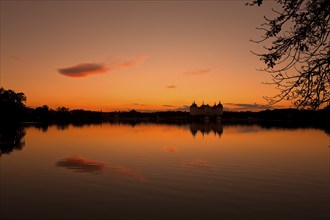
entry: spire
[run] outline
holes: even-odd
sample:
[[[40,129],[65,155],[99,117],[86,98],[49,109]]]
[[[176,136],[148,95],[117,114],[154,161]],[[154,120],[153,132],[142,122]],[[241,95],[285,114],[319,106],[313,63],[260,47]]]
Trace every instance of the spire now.
[[[196,103],[194,102],[196,101],[194,101],[191,106],[192,107],[197,107]]]

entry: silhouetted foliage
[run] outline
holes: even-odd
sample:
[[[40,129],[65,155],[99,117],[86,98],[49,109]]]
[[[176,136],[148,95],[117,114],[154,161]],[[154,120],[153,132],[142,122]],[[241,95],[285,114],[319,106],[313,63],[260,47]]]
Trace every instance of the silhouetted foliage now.
[[[22,139],[26,133],[19,127],[12,126],[20,122],[33,122],[32,125],[43,131],[47,131],[49,125],[55,125],[60,130],[65,130],[71,125],[77,127],[94,124],[111,123],[120,123],[129,124],[133,126],[140,123],[152,123],[181,124],[194,123],[193,130],[194,134],[198,129],[203,133],[212,131],[221,135],[220,129],[213,127],[209,123],[220,122],[216,119],[210,118],[206,121],[204,116],[198,117],[191,116],[189,112],[177,111],[141,112],[135,110],[114,112],[91,111],[79,109],[71,110],[65,107],[60,107],[55,110],[51,109],[46,105],[34,108],[25,107],[23,102],[27,99],[23,93],[17,93],[11,90],[5,90],[1,87],[1,113],[0,117],[4,123],[0,123],[2,125],[0,141],[1,141],[1,152],[11,152],[7,149],[21,149],[24,145]],[[224,124],[251,124],[255,123],[270,127],[278,125],[283,126],[293,126],[316,127],[321,128],[329,134],[330,128],[330,104],[323,109],[319,110],[276,109],[257,112],[231,112],[225,111],[221,119]],[[8,132],[4,132],[7,128]],[[24,125],[26,126],[32,123]]]
[[[63,107],[59,107],[55,110],[57,110],[57,112],[65,113],[69,112],[69,108],[64,107],[62,106]]]
[[[325,131],[330,131],[330,112],[328,109],[312,110],[286,109],[274,109],[272,110],[266,110],[258,112],[248,112],[250,111],[242,112],[231,112],[225,111],[223,115],[222,122],[225,124],[256,124],[260,125],[264,127],[284,127],[288,128],[309,127],[320,128]]]
[[[50,115],[51,113],[49,107],[47,105],[43,105],[43,106],[35,108],[34,111],[35,116],[38,121],[42,121],[45,122],[49,121],[51,115]]]
[[[22,126],[18,125],[1,125],[0,128],[0,156],[3,154],[8,154],[12,152],[14,150],[20,150],[25,146],[24,137],[26,133],[24,128]]]
[[[272,82],[266,84],[274,84],[280,93],[272,97],[265,97],[270,104],[274,104],[284,99],[292,101],[295,107],[305,109],[316,109],[330,104],[330,0],[276,0],[281,8],[279,12],[273,9],[276,18],[269,18],[265,17],[265,23],[256,29],[264,30],[263,39],[252,42],[262,43],[267,45],[270,40],[271,46],[268,47],[264,46],[266,53],[256,53],[266,65],[265,71],[271,73],[272,78]],[[262,5],[263,0],[255,0],[249,5]]]
[[[26,97],[23,92],[22,94],[21,92],[17,93],[15,91],[11,90],[5,90],[2,86],[0,89],[0,115],[1,121],[18,121],[22,120],[23,116],[24,112],[25,114],[26,108],[24,102],[26,101]]]

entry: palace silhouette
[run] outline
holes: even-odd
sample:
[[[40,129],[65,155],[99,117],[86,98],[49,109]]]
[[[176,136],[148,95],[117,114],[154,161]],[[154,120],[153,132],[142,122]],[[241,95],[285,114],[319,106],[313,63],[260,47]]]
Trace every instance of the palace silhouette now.
[[[214,104],[211,108],[211,106],[207,104],[205,106],[204,102],[201,106],[197,106],[197,105],[194,101],[193,103],[190,107],[190,115],[195,118],[203,119],[206,121],[207,121],[211,119],[215,119],[216,121],[220,121],[223,114],[223,106],[219,100],[219,102],[218,104]]]

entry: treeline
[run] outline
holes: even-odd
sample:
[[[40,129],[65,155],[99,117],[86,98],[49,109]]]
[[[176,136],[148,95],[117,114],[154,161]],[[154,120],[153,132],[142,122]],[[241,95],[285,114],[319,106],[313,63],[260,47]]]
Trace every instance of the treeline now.
[[[170,111],[148,112],[139,112],[135,110],[130,110],[132,111],[124,111],[110,112],[108,116],[109,120],[114,121],[132,122],[137,121],[146,121],[146,122],[150,121],[154,122],[177,123],[184,123],[189,122],[190,117],[188,112],[176,111]]]
[[[108,112],[96,111],[89,111],[80,109],[76,110],[71,110],[65,107],[60,107],[56,109],[51,109],[46,105],[34,108],[26,107],[24,103],[26,100],[24,93],[17,93],[12,90],[5,90],[4,88],[0,88],[0,118],[1,122],[37,122],[51,124],[66,124],[70,123],[78,125],[82,124],[108,122],[116,122],[116,121],[132,123],[143,122],[185,123],[197,120],[190,116],[189,112],[176,111],[156,112],[139,112],[135,110],[127,111]],[[233,112],[227,111],[223,113],[221,121],[224,123],[273,123],[271,124],[287,122],[299,124],[303,124],[315,126],[329,127],[330,122],[329,119],[330,108],[329,107],[319,110],[313,110],[281,109],[267,110],[256,112],[251,112],[247,111],[243,112]],[[197,119],[203,123],[204,119],[202,116]]]
[[[74,122],[78,123],[83,122],[101,122],[105,115],[105,113],[93,111],[79,110],[70,110],[65,107],[59,107],[56,109],[51,109],[46,105],[34,108],[27,107],[24,103],[26,100],[26,96],[22,92],[17,93],[12,90],[6,90],[1,87],[0,90],[0,121],[4,123],[25,122],[38,122],[49,123]]]
[[[90,111],[79,109],[74,110],[70,110],[65,107],[60,107],[55,110],[49,108],[48,106],[44,105],[45,106],[34,108],[27,108],[25,119],[24,121],[31,122],[57,123],[72,123],[76,124],[85,123],[99,123],[106,119],[106,113],[101,112],[97,111]]]
[[[242,112],[232,112],[228,111],[223,113],[223,120],[228,122],[233,121],[231,122],[248,121],[252,122],[255,121],[285,121],[316,122],[325,122],[329,121],[330,108],[328,107],[320,110],[302,110],[287,108],[289,109],[281,109],[265,110],[257,112],[252,112],[248,111]]]
[[[295,128],[310,127],[319,128],[323,130],[328,134],[330,134],[330,109],[329,107],[319,110],[309,110],[287,109],[281,109],[265,110],[257,112],[251,112],[247,111],[243,112],[223,112],[222,122],[225,124],[257,124],[263,127],[274,128],[274,127],[287,128]]]
[[[39,107],[33,108],[25,106],[26,96],[22,92],[17,93],[12,90],[6,90],[1,87],[0,90],[0,120],[2,123],[25,122],[36,122],[48,124],[66,124],[71,123],[75,125],[93,123],[98,123],[112,121],[124,121],[133,123],[136,121],[179,121],[186,122],[189,118],[189,113],[176,111],[168,112],[152,112],[148,113],[144,112],[139,112],[134,110],[128,111],[105,112],[99,111],[93,111],[78,109],[71,110],[65,107],[59,107],[56,109],[52,109],[45,105]]]

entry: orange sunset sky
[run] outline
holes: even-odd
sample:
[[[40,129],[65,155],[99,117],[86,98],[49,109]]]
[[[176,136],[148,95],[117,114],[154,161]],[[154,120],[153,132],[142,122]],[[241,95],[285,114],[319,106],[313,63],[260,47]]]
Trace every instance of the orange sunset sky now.
[[[261,84],[272,80],[267,73],[255,70],[265,65],[250,50],[257,52],[263,47],[248,41],[252,39],[258,39],[262,33],[255,28],[264,22],[263,15],[272,16],[271,8],[274,3],[267,1],[260,7],[251,7],[245,6],[246,1],[75,1],[5,1],[1,0],[1,87],[25,93],[27,97],[27,106],[36,107],[46,104],[52,108],[63,106],[73,109],[79,108],[104,111],[121,110],[185,110],[194,100],[198,104],[207,103],[211,105],[219,101],[223,102],[225,110],[257,110],[269,108],[263,97],[275,95],[277,91],[272,86]],[[286,103],[280,103],[278,107],[288,106]]]

